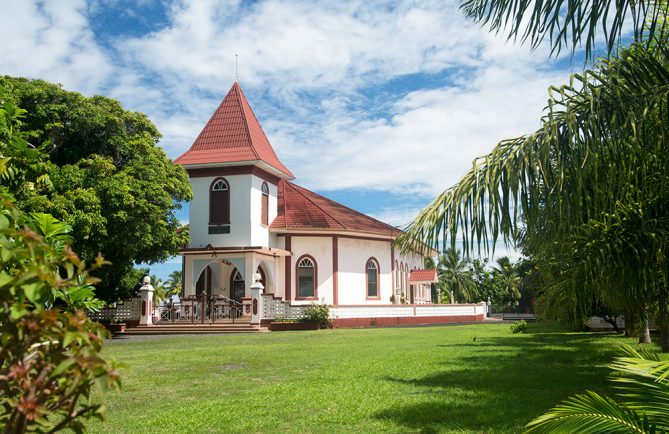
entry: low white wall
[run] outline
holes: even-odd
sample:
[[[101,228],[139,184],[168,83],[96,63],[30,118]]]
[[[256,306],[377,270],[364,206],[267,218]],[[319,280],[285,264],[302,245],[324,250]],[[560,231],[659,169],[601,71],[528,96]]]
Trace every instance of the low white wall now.
[[[394,317],[413,317],[411,316],[421,317],[457,316],[478,315],[485,314],[485,304],[464,304],[462,305],[396,305],[374,306],[338,306],[330,308],[330,314],[331,318],[371,318]]]
[[[109,320],[127,321],[128,320],[139,320],[141,311],[141,298],[131,298],[131,299],[121,302],[116,303],[116,308],[105,308],[98,312],[87,312],[89,318],[96,321]]]

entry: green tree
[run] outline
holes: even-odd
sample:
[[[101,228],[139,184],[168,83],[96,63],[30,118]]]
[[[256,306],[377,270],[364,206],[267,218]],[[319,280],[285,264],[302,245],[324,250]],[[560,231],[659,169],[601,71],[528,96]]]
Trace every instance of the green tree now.
[[[149,268],[133,268],[124,274],[118,283],[116,292],[120,299],[127,299],[133,297],[138,297],[140,294],[140,288],[142,284],[143,277],[149,274]]]
[[[442,300],[450,300],[452,296],[455,300],[464,302],[473,301],[477,295],[475,283],[472,277],[471,271],[469,269],[469,261],[461,256],[460,251],[453,249],[448,249],[440,257],[437,265],[439,285],[442,295]]]
[[[497,267],[494,267],[494,272],[499,275],[502,288],[509,297],[513,300],[514,304],[518,303],[521,297],[520,286],[521,288],[521,279],[514,265],[507,256],[497,258]]]
[[[124,274],[133,273],[133,263],[152,263],[166,260],[188,242],[188,231],[181,226],[175,214],[181,203],[191,199],[191,192],[185,171],[171,162],[157,144],[160,138],[158,130],[143,114],[124,110],[117,101],[100,96],[88,98],[43,81],[2,77],[0,86],[15,102],[28,108],[29,112],[24,121],[27,127],[38,132],[30,139],[36,147],[47,150],[52,164],[48,173],[51,184],[22,190],[18,196],[20,208],[30,212],[45,212],[72,226],[72,246],[84,260],[91,261],[101,252],[112,264],[96,272],[101,281],[96,290],[99,297],[112,302],[128,295],[122,286]]]
[[[492,302],[495,310],[501,310],[508,302],[508,296],[498,281],[500,279],[495,279],[495,275],[489,269],[487,259],[474,259],[471,263],[471,271],[472,279],[476,286],[478,293],[483,300]]]

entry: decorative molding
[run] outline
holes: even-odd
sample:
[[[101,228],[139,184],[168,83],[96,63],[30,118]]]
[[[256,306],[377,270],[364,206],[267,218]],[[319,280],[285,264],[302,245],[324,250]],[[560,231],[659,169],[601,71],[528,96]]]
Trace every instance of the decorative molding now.
[[[187,171],[190,178],[213,177],[221,177],[233,175],[252,174],[262,179],[275,185],[278,185],[280,178],[256,166],[250,165],[244,165],[240,166],[207,167],[201,168],[186,168]]]

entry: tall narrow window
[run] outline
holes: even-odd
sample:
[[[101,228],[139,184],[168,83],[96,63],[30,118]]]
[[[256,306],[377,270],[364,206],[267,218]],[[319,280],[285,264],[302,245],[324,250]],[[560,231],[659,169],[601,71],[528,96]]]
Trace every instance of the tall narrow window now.
[[[297,271],[296,275],[297,279],[297,298],[316,298],[316,264],[313,258],[305,256],[300,259],[297,264]]]
[[[367,261],[366,268],[367,294],[367,298],[379,298],[379,267],[375,259],[371,258]]]
[[[209,234],[229,233],[230,226],[230,190],[228,182],[222,178],[217,178],[211,185],[210,193],[209,214]]]
[[[240,273],[237,269],[234,269],[232,276],[233,276],[231,284],[231,298],[238,302],[242,302],[242,299],[245,295],[245,282]]]
[[[261,216],[261,224],[266,226],[268,225],[269,215],[268,216],[269,210],[269,203],[268,205],[269,197],[269,189],[267,183],[263,182],[261,190],[262,192]]]
[[[407,292],[410,292],[411,289],[409,283],[409,265],[407,264],[405,264],[404,269],[404,282],[405,288]]]

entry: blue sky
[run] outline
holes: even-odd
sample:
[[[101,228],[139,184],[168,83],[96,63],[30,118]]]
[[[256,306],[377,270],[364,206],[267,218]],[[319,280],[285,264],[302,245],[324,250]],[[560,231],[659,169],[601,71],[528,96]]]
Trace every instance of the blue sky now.
[[[235,54],[239,56],[238,79],[280,159],[295,173],[297,183],[391,224],[404,226],[439,192],[456,182],[476,157],[489,152],[498,141],[535,130],[546,102],[548,85],[565,83],[570,73],[582,68],[565,57],[549,61],[547,47],[536,50],[506,42],[471,23],[459,13],[456,1],[261,1],[75,0],[69,1],[1,0],[4,41],[0,48],[0,74],[41,78],[87,95],[100,94],[119,99],[126,109],[146,112],[164,135],[161,145],[172,159],[187,149],[235,80]],[[151,269],[163,275],[178,267],[175,260]],[[180,218],[187,221],[187,212],[180,212]]]

